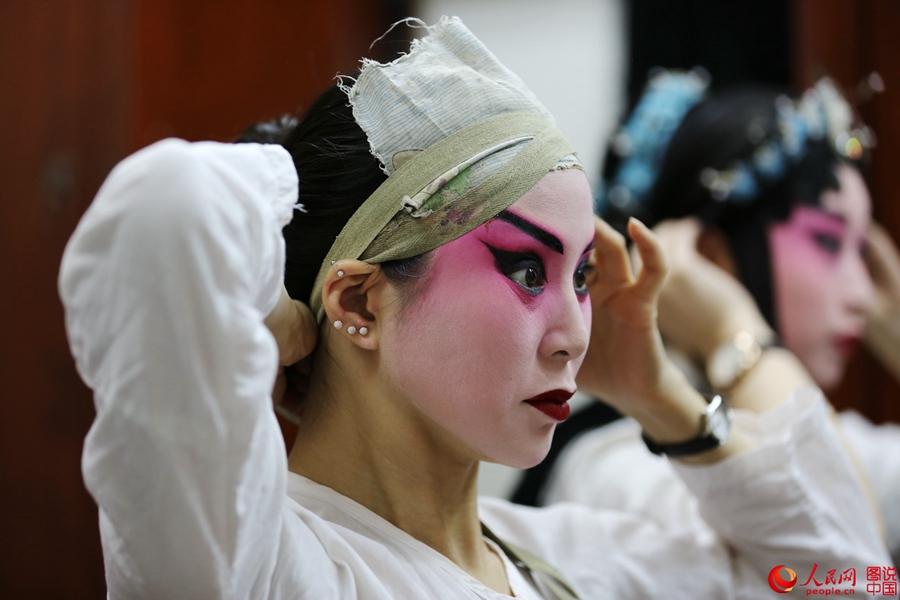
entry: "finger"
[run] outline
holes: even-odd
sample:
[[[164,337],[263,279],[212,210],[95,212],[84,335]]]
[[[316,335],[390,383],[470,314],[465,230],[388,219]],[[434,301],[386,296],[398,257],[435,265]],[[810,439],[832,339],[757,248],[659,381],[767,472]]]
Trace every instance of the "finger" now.
[[[602,286],[617,287],[630,284],[633,279],[624,237],[599,217],[595,217],[595,241],[594,258],[596,262],[596,284]]]
[[[891,238],[885,229],[876,223],[871,223],[866,242],[866,260],[873,278],[877,282],[890,281],[891,279],[900,280],[900,257],[898,251]]]
[[[631,238],[634,242],[641,260],[641,268],[634,286],[635,292],[639,297],[649,301],[655,300],[663,286],[668,270],[665,252],[660,242],[653,233],[640,221],[632,217],[628,224],[628,231]]]
[[[636,244],[632,244],[629,252],[629,256],[631,260],[632,270],[633,273],[640,273],[643,267],[643,262],[641,258],[639,249]]]

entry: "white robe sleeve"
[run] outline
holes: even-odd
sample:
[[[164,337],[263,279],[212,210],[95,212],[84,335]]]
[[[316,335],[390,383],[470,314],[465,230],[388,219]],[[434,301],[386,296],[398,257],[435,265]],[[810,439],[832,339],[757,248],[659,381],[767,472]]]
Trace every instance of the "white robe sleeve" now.
[[[855,411],[843,411],[838,416],[845,439],[857,455],[862,466],[869,478],[869,482],[881,509],[887,543],[895,562],[900,562],[900,425],[888,423],[876,425]]]
[[[80,375],[93,390],[97,414],[84,446],[82,466],[86,486],[98,504],[110,597],[172,598],[263,597],[274,571],[281,533],[286,472],[285,448],[271,407],[271,390],[277,367],[277,345],[262,321],[279,296],[284,262],[283,226],[290,220],[297,193],[297,176],[289,154],[279,146],[239,145],[163,140],[135,154],[115,167],[77,227],[64,253],[59,280],[69,341]]]
[[[560,458],[556,475],[549,481],[548,501],[577,503],[599,509],[631,512],[644,526],[617,533],[621,546],[638,549],[634,556],[620,555],[619,571],[656,572],[655,584],[643,581],[654,594],[676,589],[672,597],[693,597],[679,593],[690,585],[678,583],[692,564],[702,564],[707,583],[738,598],[769,597],[767,577],[774,565],[784,564],[795,570],[802,585],[815,568],[814,580],[824,581],[829,570],[856,569],[856,593],[865,593],[866,567],[891,565],[857,477],[828,414],[827,406],[818,389],[803,389],[783,405],[762,415],[747,413],[735,415],[735,422],[758,440],[758,447],[718,463],[694,466],[666,461],[650,454],[642,444],[638,427],[626,424],[582,435]],[[649,549],[662,547],[667,557],[656,556]],[[561,563],[574,557],[559,556]],[[813,580],[808,587],[816,590]]]

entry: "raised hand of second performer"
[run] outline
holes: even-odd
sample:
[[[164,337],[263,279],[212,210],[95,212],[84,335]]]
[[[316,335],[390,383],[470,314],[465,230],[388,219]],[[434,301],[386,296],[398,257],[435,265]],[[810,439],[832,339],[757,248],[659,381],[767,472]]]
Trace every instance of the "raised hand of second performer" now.
[[[867,316],[867,324],[865,334],[865,342],[867,346],[893,374],[900,381],[900,252],[885,229],[878,224],[872,223],[866,242],[867,262],[875,288],[875,299]]]
[[[698,359],[702,364],[719,345],[741,331],[749,332],[762,342],[770,340],[774,335],[746,288],[730,274],[700,254],[697,248],[703,225],[697,220],[689,218],[664,222],[654,228],[654,233],[667,257],[669,265],[669,275],[659,297],[659,326],[668,343]]]

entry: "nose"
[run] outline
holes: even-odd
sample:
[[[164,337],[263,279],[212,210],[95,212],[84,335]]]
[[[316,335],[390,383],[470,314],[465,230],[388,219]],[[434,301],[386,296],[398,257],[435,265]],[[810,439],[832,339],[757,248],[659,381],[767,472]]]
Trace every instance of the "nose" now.
[[[585,354],[588,346],[591,320],[590,302],[589,298],[580,301],[573,288],[562,295],[558,309],[553,312],[539,350],[543,357],[567,363],[580,358]]]

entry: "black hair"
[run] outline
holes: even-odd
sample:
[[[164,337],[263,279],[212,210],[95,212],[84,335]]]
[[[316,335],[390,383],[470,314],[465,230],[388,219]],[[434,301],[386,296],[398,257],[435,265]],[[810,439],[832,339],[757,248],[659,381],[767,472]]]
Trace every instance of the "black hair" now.
[[[346,94],[335,85],[329,88],[316,99],[300,119],[290,115],[252,125],[241,134],[236,142],[276,143],[282,145],[291,155],[299,177],[299,200],[306,212],[295,211],[294,217],[283,231],[286,246],[285,285],[290,297],[309,303],[314,282],[320,267],[336,237],[353,214],[387,177],[371,152],[366,134],[355,121]],[[382,269],[389,280],[400,284],[418,279],[426,267],[426,255],[382,263]]]
[[[778,330],[774,298],[767,233],[770,224],[786,219],[797,204],[819,205],[824,190],[840,188],[835,169],[845,160],[836,153],[829,140],[808,141],[799,160],[789,165],[782,176],[772,181],[757,177],[759,193],[750,201],[717,200],[702,182],[701,173],[707,168],[725,171],[740,161],[749,161],[754,151],[766,140],[777,139],[780,135],[776,103],[780,94],[773,90],[756,87],[747,87],[716,93],[707,97],[690,110],[674,134],[663,156],[656,179],[637,212],[626,213],[611,205],[602,216],[621,229],[632,213],[651,226],[668,219],[692,216],[723,231],[734,257],[739,277],[755,299],[761,312],[774,329]],[[612,151],[604,169],[604,179],[610,181],[622,160]]]

